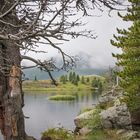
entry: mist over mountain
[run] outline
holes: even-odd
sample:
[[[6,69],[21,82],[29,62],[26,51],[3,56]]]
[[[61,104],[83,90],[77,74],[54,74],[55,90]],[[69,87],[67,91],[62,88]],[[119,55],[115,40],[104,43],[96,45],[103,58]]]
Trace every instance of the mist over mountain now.
[[[106,70],[107,72],[108,66],[104,67],[101,65],[99,63],[95,58],[93,61],[93,56],[87,54],[82,52],[81,52],[76,56],[78,57],[78,61],[76,61],[76,67],[72,69],[74,70],[68,70],[71,71],[75,71],[77,74],[82,75],[99,75],[105,72]],[[40,70],[41,69],[33,68],[31,69],[27,69],[23,71],[25,75],[25,79],[26,78],[33,80],[35,77],[36,76],[38,80],[42,80],[49,79],[48,73]],[[60,70],[62,71],[56,71],[52,72],[53,77],[56,78],[57,78],[64,74],[69,73],[65,71]],[[63,64],[60,58],[59,57],[57,58],[58,57],[54,58],[57,60],[56,63],[57,66],[61,66]]]

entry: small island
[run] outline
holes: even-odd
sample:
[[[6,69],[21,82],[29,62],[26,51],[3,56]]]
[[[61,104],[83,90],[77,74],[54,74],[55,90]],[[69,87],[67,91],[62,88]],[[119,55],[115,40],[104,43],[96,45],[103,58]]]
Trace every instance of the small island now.
[[[56,96],[51,96],[47,99],[51,100],[62,101],[71,101],[76,99],[76,96],[68,95],[54,95]]]

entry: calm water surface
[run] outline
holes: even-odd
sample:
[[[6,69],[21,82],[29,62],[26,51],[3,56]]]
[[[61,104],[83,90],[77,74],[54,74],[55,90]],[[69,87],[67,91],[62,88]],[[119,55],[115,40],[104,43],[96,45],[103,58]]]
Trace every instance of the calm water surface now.
[[[96,93],[90,93],[84,92],[82,93],[74,93],[76,96],[77,97],[75,101],[52,101],[48,100],[48,97],[56,94],[54,93],[46,93],[48,94],[40,93],[29,93],[25,94],[25,106],[23,109],[25,117],[26,116],[31,118],[25,120],[26,131],[28,135],[35,136],[33,137],[40,138],[42,132],[48,128],[57,127],[63,126],[64,127],[70,130],[73,130],[75,126],[74,123],[74,119],[83,107],[91,107],[95,105],[93,104],[96,104],[98,100],[98,97]],[[1,140],[2,140],[1,136],[0,139]]]

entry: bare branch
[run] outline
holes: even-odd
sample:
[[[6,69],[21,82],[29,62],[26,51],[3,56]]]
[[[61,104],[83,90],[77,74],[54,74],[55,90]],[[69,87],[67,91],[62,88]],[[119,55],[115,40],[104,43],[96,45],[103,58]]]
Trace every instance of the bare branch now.
[[[20,0],[17,0],[10,8],[10,9],[6,11],[6,12],[1,15],[0,14],[0,18],[2,18],[8,14],[19,4]]]
[[[42,46],[49,45],[56,49],[60,52],[63,61],[62,66],[58,68],[52,61],[47,61],[41,62],[40,60],[36,60],[27,56],[24,56],[24,59],[32,61],[37,65],[34,65],[40,68],[43,67],[43,70],[47,71],[53,81],[50,71],[55,69],[60,70],[66,70],[71,67],[75,66],[74,58],[65,53],[60,47],[65,41],[69,41],[71,37],[74,39],[78,37],[84,37],[92,39],[96,39],[97,36],[95,35],[94,31],[84,29],[79,31],[78,28],[82,26],[84,28],[85,23],[82,22],[83,16],[77,12],[82,12],[84,16],[92,15],[92,11],[95,9],[103,10],[104,5],[111,10],[117,10],[116,6],[121,5],[117,0],[16,0],[12,2],[12,4],[10,0],[3,0],[3,5],[0,5],[0,25],[1,29],[0,34],[0,41],[9,41],[11,42],[25,52],[32,51],[34,52],[47,53],[43,50],[39,50],[38,48],[40,44],[47,44]]]
[[[57,83],[53,77],[51,73],[52,69],[50,66],[50,62],[45,61],[43,62],[39,61],[41,60],[37,60],[33,58],[28,56],[23,56],[22,54],[21,59],[24,60],[22,59],[26,60],[24,59],[29,60],[35,63],[36,65],[37,63],[36,67],[37,65],[39,69],[40,68],[42,70],[46,71],[50,77],[53,83],[53,84],[57,85]]]
[[[22,70],[27,69],[34,68],[38,66],[39,65],[34,65],[36,66],[21,66]]]

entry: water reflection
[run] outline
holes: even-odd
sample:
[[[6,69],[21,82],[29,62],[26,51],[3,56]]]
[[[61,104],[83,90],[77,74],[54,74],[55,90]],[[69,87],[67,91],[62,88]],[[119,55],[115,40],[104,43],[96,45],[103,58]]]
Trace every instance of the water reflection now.
[[[94,93],[89,93],[85,92],[79,93],[75,92],[76,100],[72,101],[52,101],[48,100],[48,97],[54,95],[58,93],[46,93],[48,94],[41,93],[43,94],[33,93],[25,94],[25,107],[23,108],[25,116],[31,117],[30,118],[25,120],[26,130],[27,134],[31,135],[39,139],[41,132],[48,128],[60,126],[64,126],[65,128],[73,130],[75,126],[73,121],[77,114],[80,112],[81,108],[86,107],[90,107],[97,103],[98,99],[98,94]],[[2,140],[1,137],[0,140]]]

